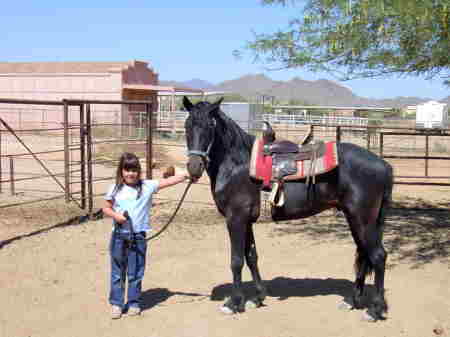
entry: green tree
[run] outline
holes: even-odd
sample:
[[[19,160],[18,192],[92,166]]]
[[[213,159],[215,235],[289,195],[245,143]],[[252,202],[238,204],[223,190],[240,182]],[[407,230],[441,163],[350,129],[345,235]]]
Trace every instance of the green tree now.
[[[288,10],[296,10],[297,15],[290,22],[286,28],[273,33],[256,33],[253,41],[248,42],[244,48],[253,53],[257,62],[263,63],[274,69],[280,69],[300,67],[313,71],[323,71],[333,74],[342,80],[395,75],[420,75],[431,79],[441,77],[446,84],[450,86],[450,0],[266,0],[262,0],[262,5],[282,5]],[[241,56],[243,50],[234,52]]]

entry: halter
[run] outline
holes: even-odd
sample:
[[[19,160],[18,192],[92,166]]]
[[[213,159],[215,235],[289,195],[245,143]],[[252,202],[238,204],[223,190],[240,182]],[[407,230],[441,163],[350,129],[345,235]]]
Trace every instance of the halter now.
[[[206,150],[207,151],[193,150],[189,150],[187,153],[188,156],[196,155],[201,157],[205,163],[206,167],[208,165],[210,161],[209,154],[215,139],[215,133],[216,121],[217,120],[213,119],[214,129],[213,138]]]
[[[196,155],[201,157],[205,162],[207,164],[210,162],[209,153],[214,142],[214,138],[213,138],[206,151],[193,150],[189,150],[187,154],[189,156]]]

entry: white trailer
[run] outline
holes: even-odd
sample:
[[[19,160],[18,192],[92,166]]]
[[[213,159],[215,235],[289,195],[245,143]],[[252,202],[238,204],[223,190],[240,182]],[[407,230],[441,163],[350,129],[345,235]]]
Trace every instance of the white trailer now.
[[[417,106],[416,115],[416,128],[425,129],[444,129],[448,127],[449,123],[447,104],[434,101],[430,101],[425,103],[424,103]]]

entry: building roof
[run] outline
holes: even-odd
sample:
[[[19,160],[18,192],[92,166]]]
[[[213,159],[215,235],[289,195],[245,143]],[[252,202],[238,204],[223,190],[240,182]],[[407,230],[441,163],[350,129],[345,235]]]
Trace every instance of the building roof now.
[[[132,68],[138,69],[147,68],[153,72],[153,69],[148,68],[148,62],[136,60],[121,62],[0,62],[0,74],[4,75],[25,74],[75,74],[106,73],[126,71],[128,69],[133,70]],[[172,95],[191,94],[204,95],[205,91],[200,89],[186,88],[170,86],[162,86],[150,84],[132,83],[124,83],[122,87],[124,89],[132,90],[155,91],[162,95]]]
[[[124,84],[122,89],[141,90],[152,90],[161,92],[165,92],[167,94],[179,93],[182,92],[183,94],[190,93],[196,93],[203,94],[205,90],[198,89],[169,86],[152,85],[132,84]]]
[[[130,67],[134,67],[138,63],[148,64],[147,62],[132,60],[133,61],[119,62],[0,62],[0,73],[5,74],[30,73],[105,73],[124,70]]]

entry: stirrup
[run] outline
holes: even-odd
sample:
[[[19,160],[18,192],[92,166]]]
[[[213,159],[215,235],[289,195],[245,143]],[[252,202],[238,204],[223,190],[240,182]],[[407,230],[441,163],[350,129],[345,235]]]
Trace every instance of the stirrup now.
[[[275,202],[276,197],[279,190],[279,183],[277,182],[276,181],[273,185],[271,193],[269,199],[269,201],[273,206],[280,207],[284,204],[284,195],[283,191],[280,191],[280,196],[279,194],[278,202]]]

